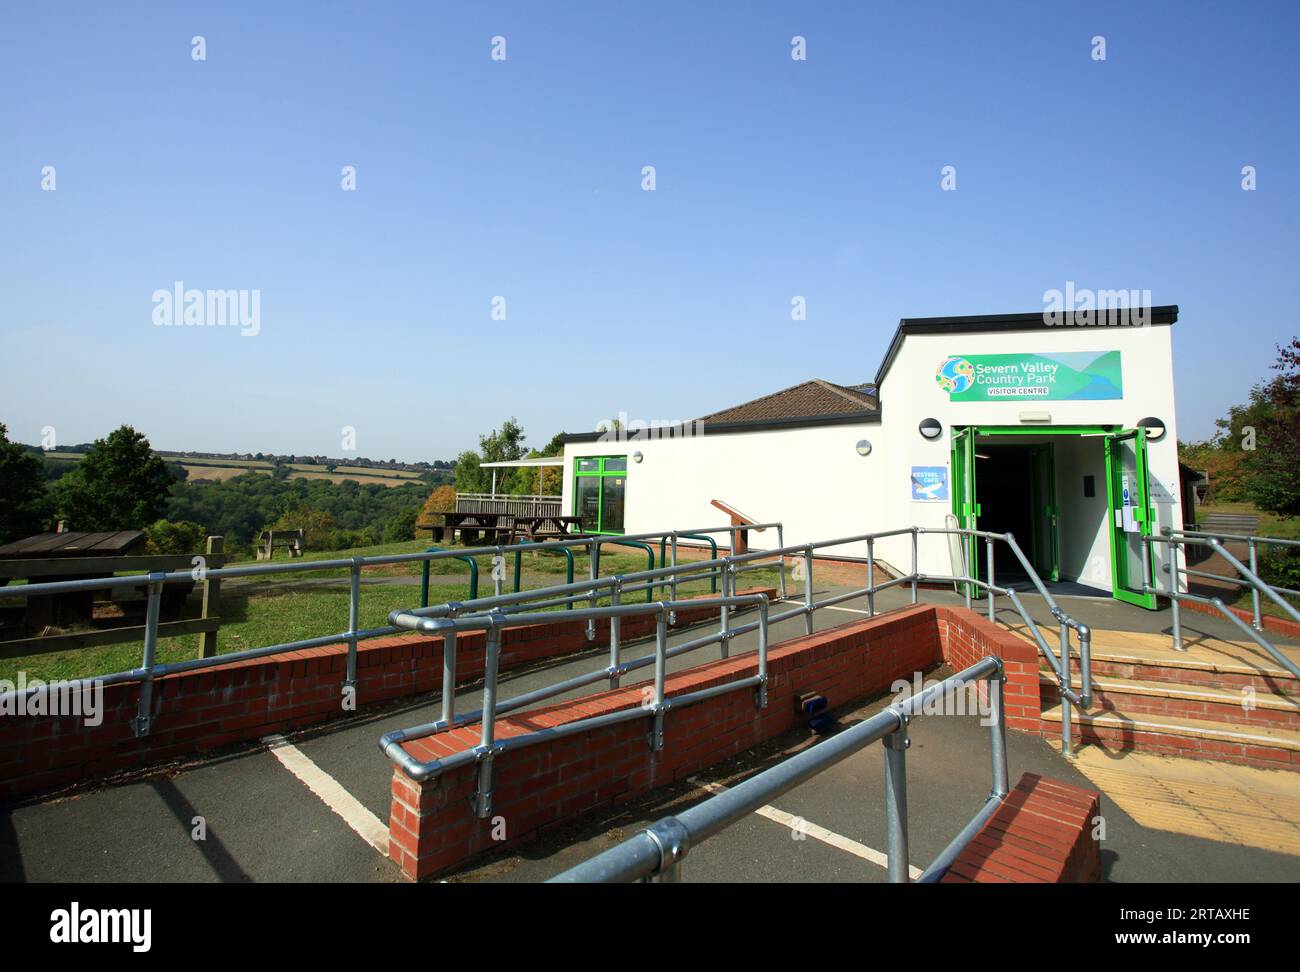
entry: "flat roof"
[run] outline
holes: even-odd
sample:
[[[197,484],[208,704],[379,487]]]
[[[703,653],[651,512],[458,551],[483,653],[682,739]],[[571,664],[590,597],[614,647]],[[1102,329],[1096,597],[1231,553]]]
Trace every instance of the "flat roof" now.
[[[516,460],[504,461],[482,462],[478,464],[482,468],[519,468],[542,467],[563,466],[565,460],[561,457],[536,457]]]

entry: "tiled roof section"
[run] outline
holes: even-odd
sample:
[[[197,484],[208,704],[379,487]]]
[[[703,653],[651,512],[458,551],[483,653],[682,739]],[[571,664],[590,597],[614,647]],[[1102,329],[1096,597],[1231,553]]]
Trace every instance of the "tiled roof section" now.
[[[819,379],[814,379],[751,401],[701,417],[698,421],[716,423],[758,421],[845,414],[860,411],[869,412],[877,409],[876,387],[872,384],[844,386]]]

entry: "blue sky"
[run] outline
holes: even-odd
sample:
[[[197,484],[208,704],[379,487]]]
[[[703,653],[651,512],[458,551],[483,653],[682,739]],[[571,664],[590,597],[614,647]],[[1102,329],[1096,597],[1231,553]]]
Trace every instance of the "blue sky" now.
[[[688,419],[815,376],[850,384],[872,379],[899,317],[1040,310],[1047,288],[1149,289],[1153,303],[1182,306],[1174,337],[1180,435],[1200,439],[1275,361],[1274,346],[1300,331],[1295,314],[1300,6],[1293,3],[571,3],[2,4],[0,18],[0,287],[0,417],[16,440],[35,442],[49,425],[63,444],[91,440],[128,421],[160,448],[341,454],[341,427],[355,427],[357,451],[372,458],[447,459],[513,414],[536,445],[620,412],[648,420]],[[196,289],[260,289],[260,330],[154,327],[152,294],[179,280]],[[340,190],[342,166],[357,166],[357,192]],[[1241,190],[1241,166],[1257,166],[1258,190]],[[957,191],[940,191],[942,166],[957,167]],[[807,61],[790,59],[791,36],[807,37]],[[792,296],[807,298],[808,320],[790,320]],[[41,191],[42,166],[56,167],[57,191]],[[492,297],[506,297],[507,320],[490,320]],[[657,190],[642,191],[642,166],[656,166]],[[492,36],[506,37],[506,61],[490,59]],[[1106,37],[1106,61],[1091,60],[1092,36]],[[205,37],[207,60],[191,59],[192,36]]]

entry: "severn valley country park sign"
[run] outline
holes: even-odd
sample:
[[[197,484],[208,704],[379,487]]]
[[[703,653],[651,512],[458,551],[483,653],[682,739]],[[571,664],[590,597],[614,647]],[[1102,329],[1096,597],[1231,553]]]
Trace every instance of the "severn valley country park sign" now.
[[[1117,400],[1122,398],[1121,354],[1118,350],[1105,351],[1061,352],[1050,354],[1018,354],[952,355],[941,363],[936,373],[936,381],[952,402],[1000,401],[1010,399],[1053,400]]]

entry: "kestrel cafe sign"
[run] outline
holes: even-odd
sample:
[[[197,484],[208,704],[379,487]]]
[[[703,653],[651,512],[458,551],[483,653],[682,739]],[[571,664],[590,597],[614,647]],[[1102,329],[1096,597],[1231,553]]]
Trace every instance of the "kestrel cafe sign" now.
[[[1118,350],[1096,352],[1061,352],[1050,354],[999,354],[950,356],[941,363],[936,372],[936,381],[952,402],[1000,401],[1009,399],[1052,400],[1117,400],[1122,398],[1121,354]]]

